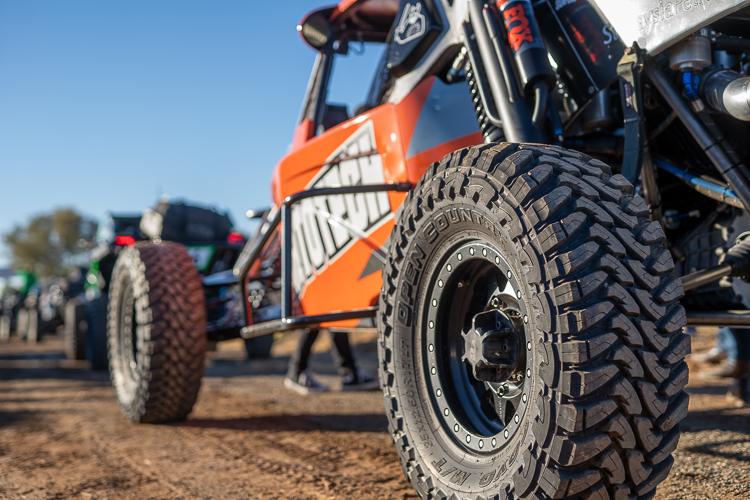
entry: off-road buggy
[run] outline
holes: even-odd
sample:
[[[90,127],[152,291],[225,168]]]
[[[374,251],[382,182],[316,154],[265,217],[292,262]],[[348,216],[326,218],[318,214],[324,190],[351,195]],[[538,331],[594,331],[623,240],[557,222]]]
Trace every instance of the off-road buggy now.
[[[669,472],[688,405],[686,355],[691,350],[685,324],[750,326],[746,229],[750,195],[745,159],[748,155],[748,60],[750,17],[747,0],[538,0],[479,1],[475,0],[348,0],[308,15],[297,29],[318,53],[290,153],[274,169],[272,185],[273,205],[229,274],[199,278],[184,247],[141,243],[122,252],[114,269],[108,322],[113,382],[125,416],[138,423],[182,419],[190,413],[201,382],[207,313],[209,335],[253,336],[312,325],[354,328],[371,317],[379,325],[380,374],[389,429],[408,479],[422,498],[545,498],[648,499]],[[354,112],[327,99],[333,63],[368,44],[386,45],[365,103]],[[280,296],[279,304],[254,300],[259,290]]]
[[[65,339],[67,356],[71,359],[88,359],[95,370],[107,370],[108,364],[106,315],[113,268],[118,257],[122,250],[141,241],[170,241],[184,244],[199,274],[216,273],[232,267],[245,242],[244,235],[233,230],[233,224],[229,215],[210,208],[182,201],[161,201],[152,209],[146,209],[143,214],[105,213],[97,224],[96,245],[92,248],[85,296],[80,296],[67,305]],[[269,356],[272,338],[267,336],[259,339],[248,339],[248,344],[256,357]]]

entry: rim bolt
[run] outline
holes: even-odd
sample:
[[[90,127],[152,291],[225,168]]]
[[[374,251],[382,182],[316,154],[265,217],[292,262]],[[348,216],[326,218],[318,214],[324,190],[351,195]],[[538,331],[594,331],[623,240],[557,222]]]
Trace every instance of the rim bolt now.
[[[520,288],[516,293],[518,299],[521,299],[521,293]]]
[[[459,426],[460,425],[456,424],[454,426],[454,430],[457,434],[459,431]]]
[[[494,437],[491,442],[491,443],[493,447],[497,445],[497,441]]]
[[[525,324],[528,324],[528,316],[526,315],[524,315],[523,319]]]

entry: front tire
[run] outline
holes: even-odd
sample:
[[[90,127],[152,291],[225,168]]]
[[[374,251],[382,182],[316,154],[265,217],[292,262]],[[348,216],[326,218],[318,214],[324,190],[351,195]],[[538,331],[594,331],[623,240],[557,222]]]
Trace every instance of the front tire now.
[[[673,276],[672,256],[662,246],[665,236],[659,225],[648,220],[648,207],[622,175],[612,175],[608,166],[583,154],[543,145],[488,144],[458,151],[432,166],[407,198],[393,235],[380,303],[380,372],[390,430],[406,475],[422,498],[652,498],[657,484],[667,477],[679,436],[679,422],[687,413],[687,367],[682,358],[690,351],[690,338],[682,332],[686,315],[677,300],[683,295],[681,281]],[[471,344],[472,337],[498,340]]]
[[[190,412],[197,398],[204,370],[204,360],[206,348],[206,311],[201,279],[184,246],[172,243],[140,243],[122,250],[114,267],[109,295],[108,338],[111,377],[118,401],[126,417],[136,423],[155,423],[184,419]]]

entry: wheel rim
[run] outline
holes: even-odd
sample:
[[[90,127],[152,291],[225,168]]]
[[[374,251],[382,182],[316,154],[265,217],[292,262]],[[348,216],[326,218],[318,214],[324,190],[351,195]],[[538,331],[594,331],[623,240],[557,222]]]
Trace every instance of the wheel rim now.
[[[463,449],[477,453],[490,453],[500,448],[512,438],[522,422],[531,394],[530,380],[532,361],[531,331],[525,294],[514,269],[496,247],[484,241],[475,241],[458,246],[449,253],[431,277],[426,316],[423,325],[425,373],[434,409],[446,434]],[[515,359],[502,380],[492,382],[478,379],[473,368],[467,361],[467,332],[471,330],[477,315],[489,311],[512,320],[516,351]]]
[[[123,298],[120,304],[120,311],[118,325],[118,339],[121,344],[119,349],[122,364],[127,368],[126,372],[132,380],[136,380],[138,375],[138,346],[134,288],[132,282],[128,281],[124,284],[123,291]]]

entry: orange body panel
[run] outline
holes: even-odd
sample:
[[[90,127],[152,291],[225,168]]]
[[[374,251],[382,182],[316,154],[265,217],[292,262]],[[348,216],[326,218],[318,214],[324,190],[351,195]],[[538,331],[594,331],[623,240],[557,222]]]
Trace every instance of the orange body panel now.
[[[385,246],[394,224],[393,214],[405,199],[405,193],[371,194],[364,195],[340,195],[324,199],[312,198],[293,208],[293,230],[292,255],[294,287],[301,307],[294,314],[318,314],[364,308],[376,304],[382,283],[380,270],[387,250]],[[276,167],[272,181],[273,201],[278,205],[289,195],[316,187],[346,185],[410,182],[415,185],[428,166],[454,150],[481,142],[482,138],[479,132],[457,137],[406,158],[406,153],[435,79],[431,76],[422,82],[399,104],[384,104],[305,141],[311,132],[311,124],[306,121],[301,122],[295,134],[293,149]],[[355,326],[359,321],[337,322],[337,326]],[[356,228],[352,225],[345,231],[340,224],[353,224],[357,220],[361,221]],[[377,154],[361,157],[364,152],[376,150]],[[339,158],[358,158],[335,162]]]

